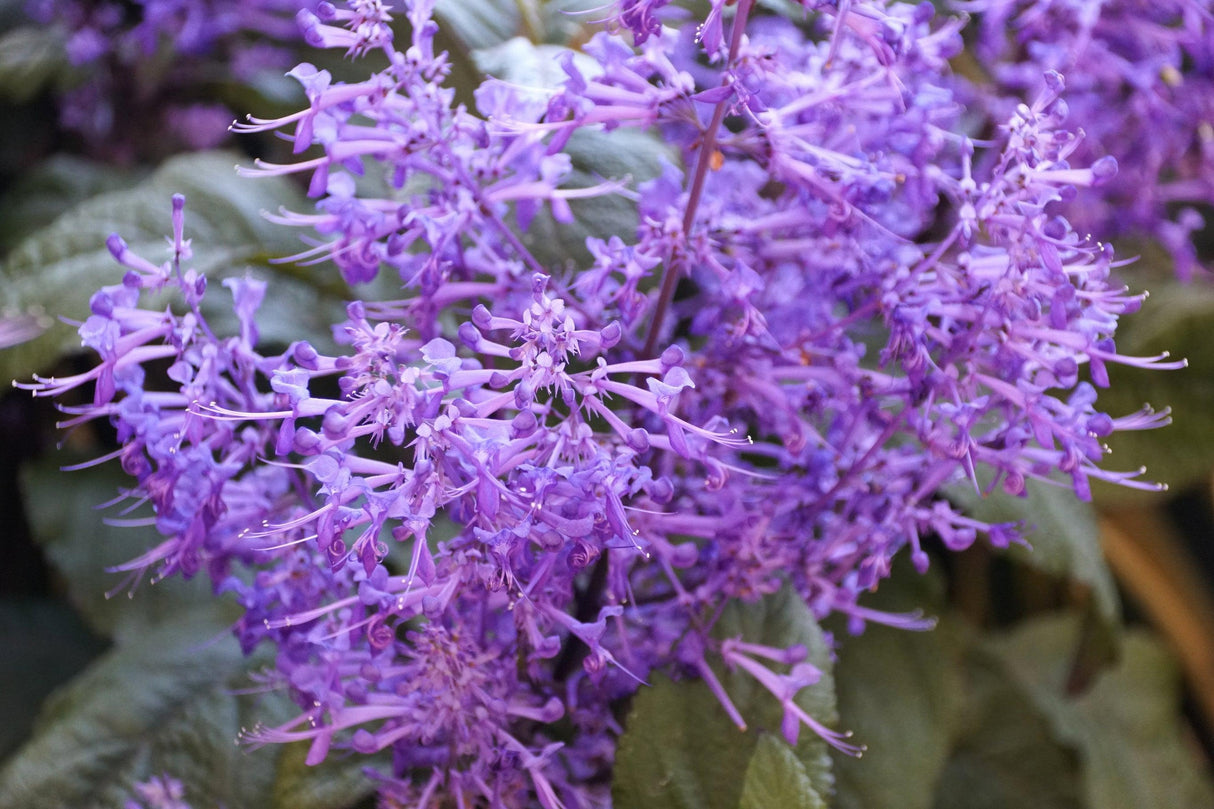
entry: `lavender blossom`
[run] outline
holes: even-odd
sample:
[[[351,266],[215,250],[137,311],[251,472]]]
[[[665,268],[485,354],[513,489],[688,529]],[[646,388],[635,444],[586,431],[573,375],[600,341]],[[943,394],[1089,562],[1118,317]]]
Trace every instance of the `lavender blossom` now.
[[[522,88],[489,78],[478,90],[478,114],[456,105],[427,0],[404,3],[412,39],[399,51],[386,5],[356,0],[346,10],[323,4],[298,16],[308,42],[354,57],[376,52],[387,66],[360,82],[344,83],[307,63],[293,69],[308,106],[278,119],[250,118],[238,132],[283,131],[299,161],[253,164],[245,176],[306,175],[316,212],[278,212],[274,221],[312,230],[312,246],[294,259],[335,265],[352,285],[394,272],[402,299],[350,303],[332,355],[302,341],[273,356],[260,354],[255,315],[265,289],[256,280],[230,282],[241,334],[216,336],[198,308],[207,284],[189,269],[181,199],[174,199],[172,259],[158,267],[110,239],[125,279],[99,292],[80,334],[101,364],[71,379],[38,379],[22,386],[46,397],[92,383],[94,403],[69,411],[68,426],[101,417],[117,425],[133,501],[149,501],[164,542],[126,567],[190,576],[203,569],[246,610],[235,629],[246,651],[269,641],[277,657],[265,680],[290,692],[301,713],[283,725],[250,729],[248,744],[308,741],[313,765],[337,748],[394,757],[379,786],[387,805],[602,806],[619,728],[613,709],[659,672],[703,679],[739,728],[748,721],[719,680],[721,667],[747,675],[782,707],[782,736],[794,744],[804,728],[848,754],[861,749],[795,699],[822,676],[801,647],[781,649],[715,633],[722,607],[792,587],[818,619],[840,613],[856,633],[870,621],[923,630],[933,623],[919,614],[889,615],[862,604],[901,553],[926,570],[926,536],[959,550],[982,538],[1000,547],[1019,540],[1017,526],[983,524],[943,499],[942,487],[990,472],[990,485],[1022,496],[1026,479],[1064,480],[1084,499],[1093,478],[1149,489],[1140,474],[1102,468],[1109,433],[1166,424],[1167,412],[1112,415],[1097,408],[1109,362],[1174,369],[1169,357],[1125,357],[1113,341],[1118,320],[1141,301],[1111,280],[1112,248],[1075,230],[1062,205],[1084,189],[1113,188],[1116,159],[1084,160],[1084,134],[1069,127],[1062,74],[1045,70],[1041,92],[1010,109],[987,141],[966,135],[965,85],[950,73],[964,20],[936,18],[930,5],[877,2],[814,3],[807,27],[760,13],[753,2],[715,3],[697,28],[671,29],[661,4],[623,3],[611,11],[633,43],[603,31],[563,59],[560,86]],[[545,266],[523,238],[540,212],[567,224],[577,199],[615,194],[637,201],[638,230],[588,239],[589,266]],[[571,187],[570,138],[628,128],[661,135],[679,159],[642,186],[611,176],[589,188]],[[140,309],[143,292],[176,289],[182,313]],[[358,177],[379,172],[391,193],[364,197]],[[172,386],[145,384],[153,364],[168,364]]]
[[[1171,253],[1179,276],[1189,279],[1198,268],[1192,237],[1206,226],[1200,211],[1214,200],[1214,152],[1210,116],[1214,90],[1210,68],[1214,61],[1213,10],[1208,0],[1185,2],[1142,2],[1126,0],[1096,4],[1030,3],[1017,0],[959,0],[953,5],[975,16],[976,52],[992,65],[990,84],[977,87],[972,102],[1001,111],[1040,90],[1043,68],[1067,74],[1069,119],[1086,132],[1074,158],[1090,164],[1107,154],[1118,161],[1121,170],[1098,192],[1081,190],[1064,209],[1078,231],[1105,238],[1153,237]]]
[[[109,419],[118,429],[119,449],[84,466],[117,458],[137,485],[131,496],[135,505],[148,500],[155,515],[138,521],[156,525],[166,541],[124,566],[135,572],[157,567],[159,577],[179,573],[192,577],[206,564],[212,577],[221,577],[232,559],[246,551],[238,543],[247,521],[264,519],[287,484],[284,473],[274,468],[252,469],[274,440],[274,432],[243,429],[192,413],[195,401],[219,402],[247,409],[268,396],[257,392],[257,375],[276,363],[254,353],[257,331],[252,316],[264,293],[264,284],[249,280],[228,280],[242,334],[222,340],[214,335],[197,307],[206,291],[206,279],[181,265],[192,257],[189,242],[184,237],[184,198],[174,198],[172,259],[158,266],[133,253],[118,235],[107,242],[114,259],[127,268],[121,284],[102,288],[90,301],[92,314],[80,327],[81,340],[100,355],[101,363],[92,370],[66,378],[35,378],[35,382],[18,384],[39,396],[54,396],[89,383],[95,392],[92,405],[61,408],[71,417],[60,424],[68,428],[99,418]],[[138,308],[142,296],[168,287],[179,289],[188,309],[181,315]],[[145,390],[146,363],[169,363],[167,374],[177,391]]]
[[[314,7],[315,0],[142,0],[125,9],[122,3],[73,0],[30,0],[25,7],[33,22],[61,29],[71,70],[69,82],[59,95],[60,124],[83,138],[86,151],[130,162],[146,151],[164,150],[164,143],[145,144],[139,134],[148,127],[148,118],[163,118],[163,128],[178,137],[180,145],[191,149],[209,148],[226,138],[226,129],[234,114],[221,104],[181,101],[198,96],[198,87],[214,81],[216,67],[240,80],[250,80],[268,71],[278,73],[289,66],[292,58],[286,46],[301,38],[293,18],[298,9]],[[165,76],[164,60],[172,57],[174,70]]]

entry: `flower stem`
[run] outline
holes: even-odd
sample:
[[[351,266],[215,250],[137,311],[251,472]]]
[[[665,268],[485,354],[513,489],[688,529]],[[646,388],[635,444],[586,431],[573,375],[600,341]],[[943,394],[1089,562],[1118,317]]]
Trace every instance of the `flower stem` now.
[[[706,180],[716,149],[716,137],[731,99],[727,97],[716,104],[710,121],[702,136],[695,169],[688,192],[688,200],[682,222],[684,242],[689,242],[696,214]],[[653,356],[664,319],[669,308],[677,281],[689,253],[685,251],[679,254],[673,253],[664,265],[662,281],[657,303],[641,356],[648,357]],[[732,25],[729,52],[723,83],[730,82],[729,70],[734,65],[749,13],[755,0],[740,0]]]

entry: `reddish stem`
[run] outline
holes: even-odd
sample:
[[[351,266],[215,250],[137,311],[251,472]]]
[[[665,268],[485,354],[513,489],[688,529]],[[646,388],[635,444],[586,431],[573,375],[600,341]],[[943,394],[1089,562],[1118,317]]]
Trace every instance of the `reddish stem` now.
[[[685,243],[689,241],[695,217],[715,150],[717,133],[723,121],[730,99],[728,97],[716,104],[710,121],[702,136],[697,162],[689,190],[688,201],[682,222]],[[672,252],[663,269],[663,276],[657,304],[642,353],[643,358],[653,356],[664,319],[671,303],[682,265],[689,252],[676,253]],[[732,24],[728,58],[723,83],[730,82],[729,70],[734,65],[747,19],[755,0],[739,0],[737,10]]]

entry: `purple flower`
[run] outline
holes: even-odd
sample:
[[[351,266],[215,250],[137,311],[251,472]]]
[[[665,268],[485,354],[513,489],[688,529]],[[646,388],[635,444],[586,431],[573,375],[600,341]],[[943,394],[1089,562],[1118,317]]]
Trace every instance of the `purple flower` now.
[[[632,32],[634,41],[637,46],[643,45],[649,37],[661,33],[661,22],[658,14],[667,4],[668,0],[620,0],[617,7],[612,9],[614,19],[621,26]]]
[[[145,131],[153,118],[180,139],[178,147],[210,148],[225,138],[231,115],[225,112],[221,121],[212,117],[216,110],[202,105],[158,105],[160,98],[196,97],[202,76],[211,75],[212,66],[236,61],[239,75],[265,70],[280,71],[288,65],[286,52],[270,43],[290,42],[300,37],[292,17],[298,9],[316,7],[315,0],[143,0],[125,9],[121,3],[74,0],[37,0],[26,7],[34,21],[63,30],[69,63],[77,70],[72,77],[72,89],[59,95],[61,125],[83,137],[91,153],[128,161],[146,151],[161,153],[166,145],[162,136],[153,147],[146,143]],[[162,69],[167,57],[175,60],[172,72]]]
[[[1209,203],[1214,164],[1206,133],[1213,87],[1208,68],[1214,59],[1210,4],[1127,0],[1097,4],[1031,3],[1024,0],[959,0],[954,5],[976,16],[977,50],[992,66],[993,86],[974,88],[974,101],[999,113],[1040,89],[1043,69],[1057,70],[1070,78],[1067,101],[1069,119],[1087,134],[1074,155],[1081,162],[1094,164],[1105,155],[1116,159],[1122,171],[1098,192],[1080,190],[1065,208],[1077,231],[1105,240],[1132,235],[1153,236],[1169,249],[1182,278],[1189,278],[1197,268],[1187,237],[1177,234],[1201,227],[1183,207]],[[1031,58],[1020,58],[1022,48]]]
[[[125,809],[190,809],[190,805],[184,800],[184,788],[181,782],[175,778],[166,774],[152,777],[148,780],[134,784],[134,791],[138,800],[132,799],[124,803]]]
[[[250,118],[238,131],[284,131],[302,160],[244,168],[246,176],[306,174],[316,211],[275,213],[274,222],[311,229],[317,238],[295,260],[333,263],[351,284],[395,272],[402,299],[350,303],[332,354],[300,341],[275,356],[260,354],[255,317],[265,289],[254,280],[229,282],[240,335],[217,337],[200,313],[206,281],[189,270],[181,201],[174,201],[172,260],[156,267],[113,237],[109,247],[127,276],[96,294],[80,336],[100,355],[98,367],[67,380],[37,379],[24,387],[49,396],[92,382],[96,397],[67,423],[110,418],[124,446],[117,453],[166,539],[127,568],[209,575],[246,609],[235,629],[246,651],[269,641],[277,656],[266,683],[287,689],[301,712],[289,722],[248,732],[249,744],[309,741],[311,764],[337,749],[393,752],[380,793],[397,802],[561,807],[601,804],[618,728],[615,709],[657,670],[702,677],[737,726],[747,721],[714,674],[714,664],[745,674],[780,702],[789,743],[806,727],[845,753],[860,749],[795,701],[821,675],[799,645],[785,650],[713,633],[723,605],[793,589],[817,619],[841,613],[854,633],[873,621],[916,630],[932,626],[920,613],[886,614],[861,603],[904,553],[924,572],[928,536],[958,551],[983,538],[1000,547],[1019,540],[1017,526],[978,522],[942,497],[945,485],[967,480],[1023,495],[1026,479],[1065,477],[1082,499],[1093,477],[1147,489],[1139,474],[1103,470],[1106,435],[1165,424],[1168,413],[1107,414],[1098,405],[1109,362],[1174,369],[1168,356],[1126,357],[1115,345],[1116,324],[1141,301],[1111,280],[1112,248],[1076,229],[1067,206],[1082,193],[1114,194],[1125,160],[1091,153],[1068,111],[1061,72],[1037,66],[1041,89],[1001,110],[986,141],[969,138],[968,86],[950,72],[963,20],[937,18],[925,3],[808,3],[818,14],[808,28],[760,13],[752,2],[714,3],[700,28],[663,29],[661,4],[623,3],[613,11],[635,46],[603,31],[563,61],[560,87],[521,88],[490,79],[478,91],[478,115],[455,103],[428,2],[405,3],[411,38],[402,51],[392,40],[387,7],[359,0],[343,10],[324,4],[299,16],[309,41],[356,56],[378,50],[388,65],[361,82],[343,82],[305,62],[291,71],[308,98],[304,110],[275,119]],[[637,188],[625,177],[574,187],[571,138],[623,128],[659,134],[675,152],[662,174]],[[579,199],[609,194],[636,201],[637,231],[587,239],[588,261],[547,266],[527,247],[538,216],[568,225]],[[140,309],[145,291],[176,290],[180,313]],[[390,191],[367,196],[357,178],[377,171]],[[1190,217],[1168,232],[1178,245],[1199,225]],[[145,378],[163,364],[171,384]]]

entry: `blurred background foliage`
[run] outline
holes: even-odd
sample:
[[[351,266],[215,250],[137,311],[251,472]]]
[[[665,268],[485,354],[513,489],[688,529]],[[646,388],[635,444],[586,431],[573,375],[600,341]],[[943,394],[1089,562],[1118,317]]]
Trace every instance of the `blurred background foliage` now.
[[[1190,360],[1183,372],[1115,368],[1105,400],[1111,413],[1131,413],[1145,401],[1174,411],[1171,428],[1115,436],[1112,461],[1123,470],[1143,465],[1171,488],[1161,495],[1098,486],[1093,504],[1077,502],[1069,488],[1034,484],[1026,500],[959,487],[949,495],[987,521],[1024,520],[1033,549],[976,547],[957,555],[936,547],[927,577],[906,569],[873,597],[873,605],[898,612],[921,608],[940,619],[935,632],[913,633],[873,625],[859,638],[827,623],[840,643],[832,681],[806,695],[868,747],[864,758],[830,757],[819,742],[793,749],[776,745],[761,723],[743,736],[718,712],[703,687],[659,681],[636,697],[621,745],[613,794],[618,807],[836,807],[843,809],[1214,807],[1209,772],[1214,743],[1214,512],[1211,487],[1214,470],[1214,286],[1208,277],[1178,282],[1163,251],[1149,244],[1126,244],[1118,252],[1142,257],[1122,270],[1127,285],[1152,292],[1141,313],[1125,320],[1117,343],[1124,354],[1172,353]],[[5,521],[0,584],[0,807],[120,806],[133,781],[167,770],[186,782],[195,807],[337,809],[365,804],[371,789],[356,760],[331,757],[321,768],[306,768],[296,745],[247,753],[232,743],[241,728],[285,713],[283,695],[249,693],[260,659],[244,659],[226,629],[235,606],[213,598],[202,581],[132,584],[107,571],[155,542],[148,529],[107,525],[98,509],[123,483],[119,470],[106,466],[62,474],[60,467],[103,454],[115,441],[102,424],[59,435],[52,406],[14,391],[0,401],[0,493]],[[62,30],[28,22],[19,0],[0,0],[0,310],[51,325],[35,340],[0,352],[0,376],[18,378],[82,368],[71,319],[83,317],[91,291],[119,277],[103,241],[119,231],[139,254],[156,255],[168,226],[168,196],[186,193],[197,267],[213,279],[253,272],[274,285],[261,319],[265,340],[325,339],[348,291],[333,274],[269,260],[297,250],[298,235],[265,222],[260,211],[307,206],[290,182],[239,180],[231,166],[285,148],[270,138],[219,139],[220,150],[190,151],[185,141],[152,125],[157,106],[184,97],[268,116],[300,103],[293,83],[279,75],[237,84],[212,64],[188,88],[165,76],[140,96],[115,99],[117,151],[61,129],[56,100],[82,78],[66,60]],[[543,45],[576,46],[586,35],[576,0],[538,4],[503,0],[445,0],[438,7],[462,102],[484,71],[524,82],[550,62]],[[735,620],[755,622],[770,643],[808,642],[829,669],[825,638],[788,598],[777,597]],[[652,144],[638,143],[624,155],[581,143],[576,165],[587,177],[653,174],[658,156]],[[606,230],[627,229],[629,210],[610,199],[583,218]],[[541,231],[535,241],[566,257],[580,253],[585,233]],[[307,53],[338,75],[358,76],[359,65]],[[833,795],[786,787],[811,775],[814,784],[834,783]],[[1198,254],[1214,261],[1208,227]]]

